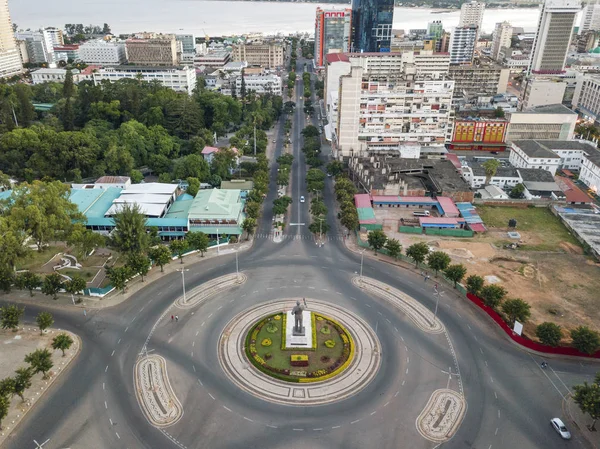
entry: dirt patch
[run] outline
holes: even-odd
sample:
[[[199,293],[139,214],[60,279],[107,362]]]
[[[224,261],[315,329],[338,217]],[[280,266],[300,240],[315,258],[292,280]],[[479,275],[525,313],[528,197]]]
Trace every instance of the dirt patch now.
[[[579,246],[566,242],[561,242],[559,246],[567,252],[573,254],[583,254],[583,249]]]

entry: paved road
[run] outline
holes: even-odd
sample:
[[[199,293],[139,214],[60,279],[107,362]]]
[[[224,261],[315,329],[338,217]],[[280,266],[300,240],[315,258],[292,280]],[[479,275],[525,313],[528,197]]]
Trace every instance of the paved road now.
[[[360,257],[346,250],[342,241],[333,237],[320,249],[311,238],[306,226],[286,227],[286,234],[307,238],[288,238],[278,244],[267,238],[257,239],[252,250],[239,256],[239,266],[248,275],[248,283],[195,309],[179,313],[179,323],[159,319],[181,293],[181,277],[176,274],[166,275],[118,306],[84,315],[78,310],[52,308],[57,326],[79,333],[83,342],[82,355],[54,387],[53,394],[36,406],[5,446],[11,449],[34,448],[33,440],[46,441],[45,449],[74,448],[366,448],[433,448],[415,431],[415,419],[434,388],[464,388],[468,409],[463,423],[455,437],[440,447],[449,448],[539,448],[586,447],[577,431],[572,442],[565,443],[549,428],[549,418],[562,415],[561,402],[573,384],[592,379],[596,365],[571,361],[550,361],[550,370],[540,370],[539,359],[519,350],[504,338],[476,308],[444,287],[438,315],[445,325],[460,368],[460,378],[453,366],[453,357],[446,337],[430,337],[418,331],[408,320],[382,300],[362,293],[348,281],[359,271]],[[382,368],[374,382],[356,396],[337,404],[307,408],[284,407],[265,403],[237,390],[224,376],[216,360],[216,340],[229,318],[257,303],[273,298],[303,296],[329,300],[356,312],[376,330],[382,345]],[[181,421],[164,433],[150,426],[139,408],[133,389],[133,364],[152,330],[147,348],[166,357],[172,384],[186,411]],[[363,275],[376,278],[406,292],[430,308],[436,307],[431,285],[411,273],[365,257]],[[298,204],[299,195],[307,196],[304,180],[305,168],[299,135],[305,118],[298,103],[294,133],[293,200],[290,222],[309,223],[308,203]],[[229,255],[187,267],[186,282],[188,289],[220,275],[235,272],[235,257]],[[273,185],[266,202],[266,210],[257,232],[267,236],[271,225],[270,205],[276,193]],[[333,235],[339,235],[333,215],[332,181],[328,178],[325,195]],[[26,319],[31,320],[39,310],[49,308],[44,300],[39,307],[27,306]],[[280,154],[284,134],[280,129],[275,154]]]

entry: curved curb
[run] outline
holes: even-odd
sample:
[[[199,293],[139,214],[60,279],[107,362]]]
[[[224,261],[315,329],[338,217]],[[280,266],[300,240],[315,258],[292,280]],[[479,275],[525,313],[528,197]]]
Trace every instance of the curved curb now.
[[[179,297],[175,302],[175,306],[182,309],[186,309],[194,307],[208,299],[210,297],[235,286],[244,284],[248,277],[243,273],[238,274],[230,274],[215,278],[196,287],[187,293],[185,297],[185,303],[183,297]]]
[[[466,402],[463,397],[453,390],[445,389],[439,389],[433,392],[428,402],[423,410],[416,420],[416,426],[418,431],[424,438],[433,442],[440,443],[445,442],[453,437],[461,423],[466,411]]]
[[[427,333],[437,334],[445,332],[445,327],[439,319],[435,318],[433,313],[425,306],[410,296],[386,284],[371,278],[357,276],[352,278],[352,283],[359,288],[369,291],[374,294],[389,302],[395,307],[404,312],[418,328]]]
[[[333,317],[352,335],[355,349],[354,357],[349,366],[335,378],[309,383],[294,383],[278,380],[261,372],[247,360],[244,347],[246,335],[255,322],[265,316],[290,308],[295,304],[296,298],[290,298],[261,304],[243,312],[234,317],[225,327],[218,343],[218,354],[220,365],[227,376],[236,386],[254,396],[266,401],[285,405],[304,406],[321,405],[340,401],[358,393],[373,380],[379,369],[381,361],[381,346],[377,337],[365,321],[352,313],[328,302],[307,298],[310,302],[312,311]]]
[[[168,427],[179,421],[183,415],[183,408],[176,396],[169,382],[166,364],[166,360],[162,357],[157,355],[152,355],[142,358],[135,364],[134,371],[134,377],[137,400],[148,421],[154,426],[160,428]]]

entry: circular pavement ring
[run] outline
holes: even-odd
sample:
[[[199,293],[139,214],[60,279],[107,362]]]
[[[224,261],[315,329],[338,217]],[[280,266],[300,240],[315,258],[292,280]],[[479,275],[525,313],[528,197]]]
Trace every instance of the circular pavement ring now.
[[[381,345],[376,335],[367,323],[351,312],[328,302],[308,298],[311,311],[329,316],[339,322],[352,336],[355,345],[354,358],[343,372],[333,378],[322,381],[307,383],[295,383],[279,380],[262,373],[247,359],[244,347],[247,334],[256,321],[268,315],[292,308],[298,298],[290,298],[260,304],[237,315],[226,325],[218,344],[218,357],[222,368],[232,382],[243,390],[263,400],[280,404],[302,406],[321,405],[340,401],[358,393],[374,378],[378,371],[381,361]]]
[[[442,443],[452,438],[461,423],[466,411],[466,403],[463,396],[452,390],[448,389],[439,389],[434,391],[430,399],[416,421],[416,427],[420,434],[425,438],[433,442]]]

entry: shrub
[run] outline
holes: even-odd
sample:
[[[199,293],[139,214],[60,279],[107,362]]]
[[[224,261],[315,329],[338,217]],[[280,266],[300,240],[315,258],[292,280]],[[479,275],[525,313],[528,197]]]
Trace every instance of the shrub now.
[[[554,347],[558,346],[562,337],[562,332],[560,326],[554,323],[548,322],[544,322],[536,327],[535,331],[536,335],[540,340],[543,344]]]
[[[596,332],[592,330],[585,326],[580,326],[575,329],[571,330],[571,335],[573,342],[573,346],[580,351],[587,354],[593,354],[597,351],[600,346],[600,335]]]
[[[266,324],[265,329],[267,332],[272,334],[278,331],[278,327],[272,322],[270,322]]]
[[[262,340],[261,345],[264,347],[268,347],[272,345],[272,340],[270,338],[266,338]]]
[[[326,325],[321,328],[320,332],[325,335],[329,335],[331,332],[330,327]]]
[[[330,339],[328,341],[327,339],[324,343],[326,347],[331,348],[335,347],[336,344],[334,340]]]

